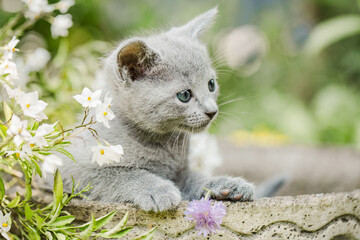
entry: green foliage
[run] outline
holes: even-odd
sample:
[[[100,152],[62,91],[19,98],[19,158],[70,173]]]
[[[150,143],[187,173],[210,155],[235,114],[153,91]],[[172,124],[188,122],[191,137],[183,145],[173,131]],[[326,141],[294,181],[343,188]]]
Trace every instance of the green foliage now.
[[[323,22],[319,24],[313,29],[305,46],[305,52],[309,54],[318,54],[322,52],[326,48],[337,42],[346,38],[360,34],[360,15],[347,15],[345,16],[339,16]]]

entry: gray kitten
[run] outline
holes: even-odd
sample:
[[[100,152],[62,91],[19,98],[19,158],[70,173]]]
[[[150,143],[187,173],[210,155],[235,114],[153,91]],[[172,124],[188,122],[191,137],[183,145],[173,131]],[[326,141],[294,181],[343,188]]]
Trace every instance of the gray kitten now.
[[[110,90],[113,101],[112,109],[116,117],[111,123],[111,130],[99,124],[95,127],[100,136],[113,145],[121,144],[124,149],[124,156],[120,163],[100,167],[91,163],[92,154],[91,147],[96,145],[94,138],[88,133],[82,135],[81,139],[75,139],[70,150],[79,163],[67,161],[60,170],[64,179],[64,186],[68,191],[71,187],[71,175],[83,186],[90,182],[93,187],[87,196],[92,200],[115,202],[127,202],[135,204],[145,211],[163,211],[176,206],[183,200],[199,199],[206,194],[206,188],[211,190],[214,198],[223,200],[248,201],[253,199],[254,186],[242,178],[220,177],[206,177],[189,169],[187,159],[190,134],[205,131],[219,111],[216,102],[219,88],[216,82],[216,73],[212,66],[206,47],[197,38],[213,22],[218,10],[214,8],[194,19],[182,27],[173,28],[166,32],[145,37],[131,38],[121,43],[104,62],[104,80],[106,84],[105,92]]]

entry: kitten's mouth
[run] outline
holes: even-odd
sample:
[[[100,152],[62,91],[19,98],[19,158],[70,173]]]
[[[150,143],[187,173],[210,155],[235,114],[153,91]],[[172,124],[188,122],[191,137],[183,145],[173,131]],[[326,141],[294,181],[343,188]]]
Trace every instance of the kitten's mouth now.
[[[210,124],[211,121],[209,121],[195,126],[191,126],[186,124],[180,124],[178,128],[182,131],[186,131],[194,133],[198,133],[203,131],[207,129],[207,128]]]

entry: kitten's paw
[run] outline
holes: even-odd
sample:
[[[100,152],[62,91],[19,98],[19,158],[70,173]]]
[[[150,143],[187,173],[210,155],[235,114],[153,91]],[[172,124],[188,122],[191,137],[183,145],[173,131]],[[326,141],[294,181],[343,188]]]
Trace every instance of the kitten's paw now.
[[[141,194],[135,199],[134,204],[138,205],[142,209],[145,211],[153,211],[158,212],[167,210],[177,206],[181,200],[181,194],[179,190],[174,185],[170,184],[163,184],[147,190],[145,193]]]
[[[249,201],[253,200],[254,193],[254,189],[255,189],[254,185],[248,182],[241,178],[219,177],[210,180],[204,187],[211,190],[212,194],[212,198],[219,200],[223,200],[244,201]],[[202,195],[205,195],[207,191],[205,189],[202,193]]]

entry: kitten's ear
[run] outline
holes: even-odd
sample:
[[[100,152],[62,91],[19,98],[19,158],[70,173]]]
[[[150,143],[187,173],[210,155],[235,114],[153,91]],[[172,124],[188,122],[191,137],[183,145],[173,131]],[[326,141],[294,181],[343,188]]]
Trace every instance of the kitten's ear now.
[[[160,58],[159,54],[147,46],[144,41],[138,40],[128,42],[124,47],[122,47],[118,53],[117,58],[118,69],[121,76],[124,80],[130,79],[134,81],[142,76],[153,67]]]
[[[197,39],[202,32],[207,29],[211,26],[218,12],[217,5],[216,7],[211,9],[204,13],[198,16],[183,26],[176,30],[186,34],[195,39]]]

